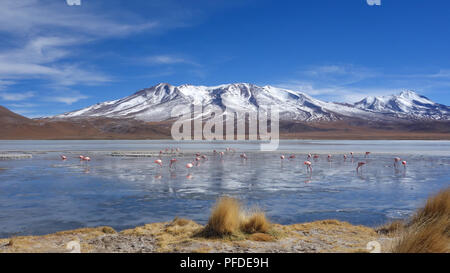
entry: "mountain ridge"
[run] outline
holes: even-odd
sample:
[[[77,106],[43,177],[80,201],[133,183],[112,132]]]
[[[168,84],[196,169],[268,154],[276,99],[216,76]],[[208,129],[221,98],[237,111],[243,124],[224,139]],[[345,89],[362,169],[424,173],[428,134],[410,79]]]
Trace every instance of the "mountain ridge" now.
[[[198,86],[186,84],[175,86],[165,83],[161,83],[152,87],[143,89],[121,99],[103,102],[85,108],[51,117],[56,119],[98,117],[115,118],[132,118],[146,122],[165,121],[176,117],[170,116],[170,110],[177,106],[193,104],[203,105],[205,111],[204,115],[208,115],[216,107],[238,112],[249,112],[267,109],[269,105],[277,105],[282,106],[280,113],[280,120],[304,121],[309,122],[334,121],[352,118],[359,118],[373,120],[382,120],[386,121],[398,119],[419,120],[450,120],[450,107],[436,103],[421,95],[411,90],[403,91],[399,94],[386,96],[369,96],[360,101],[353,104],[322,101],[314,98],[303,92],[290,90],[267,85],[259,86],[248,83],[237,83],[212,86]]]

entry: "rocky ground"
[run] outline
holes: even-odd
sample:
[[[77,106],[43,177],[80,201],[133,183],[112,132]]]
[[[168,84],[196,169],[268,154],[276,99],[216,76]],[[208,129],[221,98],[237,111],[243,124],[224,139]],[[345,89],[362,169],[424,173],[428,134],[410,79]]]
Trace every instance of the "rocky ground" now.
[[[204,253],[223,252],[246,253],[256,252],[260,253],[267,252],[289,253],[328,252],[369,252],[366,245],[373,240],[380,243],[382,252],[388,252],[393,239],[387,236],[377,234],[374,229],[362,226],[357,226],[335,220],[329,220],[283,226],[274,223],[268,233],[243,234],[237,234],[219,238],[207,238],[201,234],[204,227],[192,221],[183,219],[175,219],[174,221],[165,223],[154,223],[119,232],[109,227],[86,228],[69,231],[65,231],[43,236],[29,236],[0,239],[0,253],[23,252],[70,252],[68,245],[72,241],[79,245],[81,253],[118,253],[165,252],[191,252]],[[76,247],[70,249],[77,251]]]

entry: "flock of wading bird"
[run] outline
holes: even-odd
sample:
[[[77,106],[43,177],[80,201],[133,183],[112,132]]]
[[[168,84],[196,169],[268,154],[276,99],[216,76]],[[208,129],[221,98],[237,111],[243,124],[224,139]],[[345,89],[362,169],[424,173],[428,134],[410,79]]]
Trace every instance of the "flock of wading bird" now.
[[[162,158],[164,154],[171,155],[180,153],[180,148],[164,148],[166,149],[159,152],[159,158],[154,161],[161,169],[164,166]],[[199,166],[202,161],[207,161],[208,157],[204,154],[198,153],[194,153],[195,156],[192,161],[186,164],[185,167],[189,170],[194,167]],[[313,170],[313,162],[319,161],[320,155],[316,154],[308,154],[305,162],[303,163],[306,167],[308,173],[312,174]],[[213,150],[213,155],[222,158],[228,153],[233,153],[233,154],[237,151],[232,148],[226,148],[225,151],[221,151]],[[366,161],[358,161],[356,168],[356,172],[362,172],[362,167],[368,163],[367,158],[370,156],[371,152],[365,152],[364,157]],[[401,163],[406,170],[407,163],[404,159],[403,162],[400,157],[396,157],[392,160],[394,161],[393,168],[398,169]],[[169,169],[176,168],[177,158],[171,158],[169,161]],[[287,158],[284,154],[280,156],[281,161],[288,160],[293,160],[297,157],[294,153]],[[79,158],[81,162],[87,162],[91,161],[91,157],[81,155],[77,158]],[[350,151],[349,155],[345,154],[343,156],[343,160],[346,161],[350,157],[353,163],[354,153]],[[242,160],[247,160],[248,156],[244,153],[239,155]],[[330,163],[332,160],[332,155],[328,154],[327,159]],[[63,161],[67,160],[67,156],[61,154],[61,158]]]

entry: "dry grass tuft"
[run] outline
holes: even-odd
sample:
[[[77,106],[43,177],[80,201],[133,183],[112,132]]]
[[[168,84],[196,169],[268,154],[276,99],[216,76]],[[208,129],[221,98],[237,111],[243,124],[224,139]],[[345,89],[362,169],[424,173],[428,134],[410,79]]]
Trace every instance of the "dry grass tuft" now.
[[[445,229],[448,228],[448,221],[440,220],[425,226],[417,228],[416,227],[408,229],[406,232],[402,234],[398,242],[394,247],[393,252],[396,253],[450,253],[450,241],[448,236],[444,234]]]
[[[185,226],[192,222],[192,221],[187,219],[175,217],[173,221],[168,225],[173,226]]]
[[[441,191],[437,194],[428,199],[424,208],[418,210],[418,211],[413,217],[409,225],[419,225],[417,226],[425,225],[437,219],[443,219],[447,218],[447,221],[450,216],[450,187]]]
[[[219,236],[228,235],[235,233],[239,230],[241,219],[241,205],[236,199],[228,197],[221,197],[217,202],[213,209],[211,214],[207,225],[205,228],[211,235],[215,235]]]
[[[245,234],[260,233],[267,233],[271,226],[264,213],[256,209],[253,213],[247,215],[242,209],[241,203],[236,199],[229,197],[223,197],[218,200],[211,213],[208,223],[204,229],[199,235],[209,237],[219,237],[230,236],[236,239],[242,239]]]
[[[391,222],[382,226],[377,228],[376,231],[379,234],[388,235],[392,235],[397,234],[403,231],[405,227],[405,225],[404,221],[398,220]]]
[[[393,248],[393,252],[398,253],[450,253],[450,188],[448,188],[429,198],[424,208],[418,210],[406,226],[399,239]]]
[[[106,226],[102,228],[102,232],[106,234],[115,234],[117,233],[112,227]]]
[[[252,234],[253,233],[266,233],[269,231],[270,227],[270,223],[263,212],[256,212],[248,217],[247,219],[244,219],[241,225],[241,230],[246,233]]]

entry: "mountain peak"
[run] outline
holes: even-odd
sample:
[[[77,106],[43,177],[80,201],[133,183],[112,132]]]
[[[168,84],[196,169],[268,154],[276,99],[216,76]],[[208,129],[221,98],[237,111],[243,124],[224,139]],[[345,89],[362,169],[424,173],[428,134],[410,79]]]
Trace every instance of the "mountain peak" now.
[[[57,118],[86,117],[132,118],[145,121],[162,121],[172,119],[171,111],[175,106],[192,104],[203,105],[205,109],[211,109],[215,107],[226,108],[238,112],[244,112],[264,110],[271,105],[280,105],[280,119],[284,120],[311,121],[327,121],[340,120],[348,118],[360,118],[381,120],[397,118],[406,119],[427,119],[450,120],[450,107],[443,105],[437,104],[411,90],[406,90],[396,95],[384,96],[370,96],[354,104],[345,104],[326,102],[315,99],[303,93],[266,85],[261,87],[253,84],[240,82],[213,86],[198,86],[187,84],[176,86],[166,83],[160,83],[152,87],[144,89],[130,96],[118,100],[101,103],[76,111],[56,116]]]

